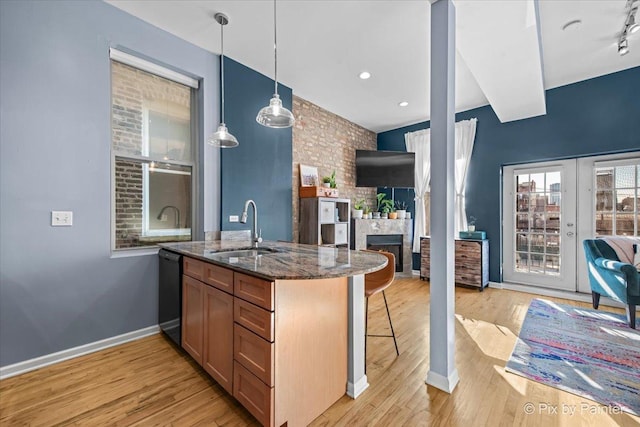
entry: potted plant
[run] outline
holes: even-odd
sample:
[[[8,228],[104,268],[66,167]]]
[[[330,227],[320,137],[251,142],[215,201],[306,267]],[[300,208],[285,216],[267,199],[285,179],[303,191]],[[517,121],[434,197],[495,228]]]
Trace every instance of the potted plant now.
[[[388,214],[388,218],[391,219],[396,219],[398,218],[398,214],[394,206],[391,206],[390,211]]]
[[[474,216],[470,216],[468,222],[467,230],[470,232],[474,232],[475,231],[475,227],[476,219]]]
[[[395,204],[395,208],[397,213],[398,219],[405,219],[406,215],[407,203],[403,201],[396,201]]]
[[[370,209],[369,206],[365,205],[363,211],[363,218],[367,219],[371,219],[372,214]]]
[[[353,211],[353,215],[352,215],[354,219],[362,219],[363,217],[363,212],[365,204],[364,205],[365,201],[364,199],[359,199],[361,200],[357,200],[354,202]]]
[[[382,219],[387,219],[390,212],[395,212],[394,205],[393,201],[389,199],[386,199],[386,193],[378,193],[376,197],[377,199],[377,210],[380,214]]]
[[[326,176],[322,178],[323,184],[324,187],[329,188],[337,188],[336,175],[335,169],[330,176]]]

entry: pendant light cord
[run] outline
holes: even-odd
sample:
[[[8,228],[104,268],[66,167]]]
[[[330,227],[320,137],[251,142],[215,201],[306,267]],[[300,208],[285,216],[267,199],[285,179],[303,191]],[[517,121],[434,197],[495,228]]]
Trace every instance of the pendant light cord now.
[[[275,77],[275,84],[274,82],[275,88],[275,95],[279,94],[278,93],[277,67],[277,23],[276,4],[276,0],[274,0],[274,51]]]
[[[221,69],[221,100],[222,98],[221,105],[222,111],[221,113],[222,123],[225,123],[225,95],[224,72],[224,24],[221,24]]]

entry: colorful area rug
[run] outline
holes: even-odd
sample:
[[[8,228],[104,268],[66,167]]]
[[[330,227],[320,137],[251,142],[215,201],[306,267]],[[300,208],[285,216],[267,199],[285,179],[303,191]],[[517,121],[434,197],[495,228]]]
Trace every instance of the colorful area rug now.
[[[626,316],[599,310],[595,310],[560,304],[540,299],[534,299],[528,310],[515,347],[505,369],[511,372],[541,383],[557,388],[636,415],[640,415],[640,330],[628,328]]]

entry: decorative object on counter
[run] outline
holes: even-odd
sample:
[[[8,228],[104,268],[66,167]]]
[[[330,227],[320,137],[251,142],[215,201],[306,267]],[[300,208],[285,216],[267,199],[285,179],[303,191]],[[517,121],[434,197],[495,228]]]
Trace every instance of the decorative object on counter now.
[[[327,188],[331,188],[330,179],[330,177],[326,176],[324,177],[323,178],[323,187]]]
[[[373,218],[374,219],[380,219],[381,217],[381,213],[378,211],[374,211],[376,212],[372,212]]]
[[[395,203],[395,207],[398,217],[398,219],[405,219],[406,217],[406,210],[407,206],[406,202],[402,201],[396,201]]]
[[[468,222],[467,231],[472,232],[476,231],[475,230],[475,227],[476,219],[474,216],[470,216]]]
[[[356,200],[354,203],[353,211],[353,215],[352,215],[354,219],[362,219],[363,217],[364,210],[365,204],[365,200],[363,199],[359,199],[361,200]]]
[[[390,212],[388,214],[388,218],[391,219],[397,219],[398,217],[398,213],[394,210],[396,209],[392,207]]]
[[[411,212],[407,211],[405,215],[405,219],[411,219]]]
[[[299,164],[300,180],[300,187],[309,187],[318,186],[318,171],[316,167]]]
[[[295,119],[292,113],[282,105],[282,102],[278,94],[277,65],[277,23],[276,0],[274,0],[274,7],[273,11],[274,21],[274,79],[275,91],[273,96],[270,101],[269,105],[261,109],[256,117],[256,121],[261,125],[272,128],[287,128],[293,126]]]
[[[224,32],[224,26],[228,24],[229,20],[227,16],[221,13],[216,13],[213,18],[221,25],[221,55],[220,59],[221,67],[221,121],[216,132],[209,136],[207,143],[215,147],[224,148],[232,148],[238,146],[239,143],[235,137],[228,130],[226,126],[224,117],[225,109],[225,91],[224,68],[224,40],[223,36]]]

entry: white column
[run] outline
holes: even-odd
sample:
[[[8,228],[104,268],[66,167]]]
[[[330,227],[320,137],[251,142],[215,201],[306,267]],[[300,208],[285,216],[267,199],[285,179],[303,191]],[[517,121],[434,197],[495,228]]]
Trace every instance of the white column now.
[[[454,358],[455,344],[454,267],[454,190],[455,176],[454,171],[455,125],[455,10],[451,0],[439,0],[431,4],[431,146],[430,150],[431,162],[431,201],[430,208],[431,220],[430,261],[430,368],[425,382],[449,393],[455,388],[459,380]]]
[[[353,276],[348,278],[348,363],[347,394],[351,397],[355,399],[369,386],[365,372],[365,317],[364,274]]]

